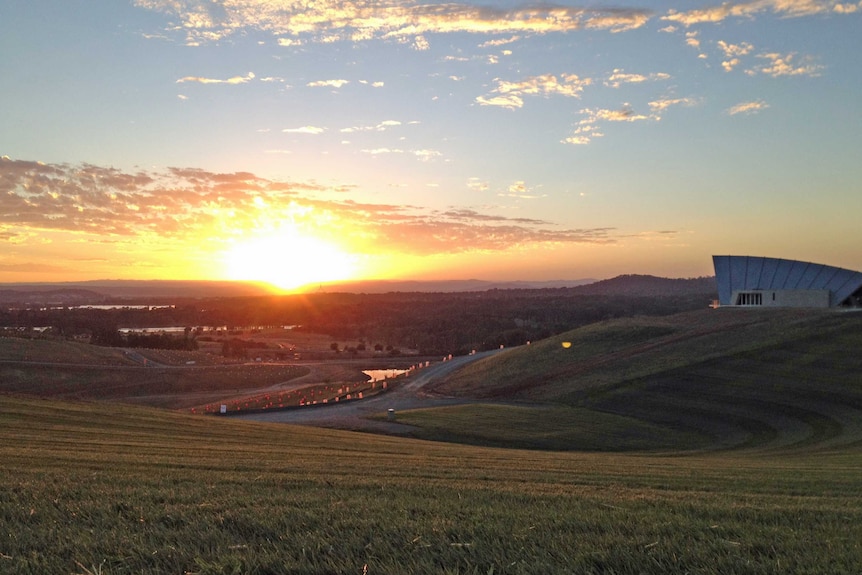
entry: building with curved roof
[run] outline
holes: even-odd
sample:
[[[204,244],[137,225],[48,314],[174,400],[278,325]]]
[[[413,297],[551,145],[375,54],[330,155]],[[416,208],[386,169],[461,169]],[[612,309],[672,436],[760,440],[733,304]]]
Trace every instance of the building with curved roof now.
[[[826,265],[778,258],[726,255],[713,257],[714,266],[719,298],[718,303],[722,306],[796,307],[857,307],[862,305],[862,273]]]

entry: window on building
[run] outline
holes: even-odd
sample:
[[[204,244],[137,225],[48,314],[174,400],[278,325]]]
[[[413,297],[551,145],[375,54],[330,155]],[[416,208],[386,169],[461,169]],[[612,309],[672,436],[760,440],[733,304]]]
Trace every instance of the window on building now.
[[[738,294],[736,305],[745,306],[759,306],[763,305],[762,296],[763,294],[760,292],[743,292]],[[774,300],[774,293],[773,298]]]

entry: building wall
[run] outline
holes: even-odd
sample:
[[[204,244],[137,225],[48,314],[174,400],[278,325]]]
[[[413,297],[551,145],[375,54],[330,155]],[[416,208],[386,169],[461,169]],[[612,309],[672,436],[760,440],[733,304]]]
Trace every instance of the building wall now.
[[[734,290],[728,305],[743,307],[787,307],[828,308],[830,304],[830,290]]]
[[[804,307],[827,307],[840,305],[862,288],[862,273],[821,264],[776,258],[747,256],[713,256],[720,305],[738,305],[738,295],[748,293],[761,293],[760,299],[753,297],[744,299],[745,305]],[[824,293],[829,302],[824,306],[821,299]]]

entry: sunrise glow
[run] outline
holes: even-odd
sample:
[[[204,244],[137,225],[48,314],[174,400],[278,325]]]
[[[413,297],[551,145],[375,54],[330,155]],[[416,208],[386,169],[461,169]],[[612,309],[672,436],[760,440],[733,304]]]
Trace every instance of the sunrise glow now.
[[[89,279],[255,279],[289,289],[306,283],[358,279],[581,280],[628,274],[692,277],[712,274],[712,254],[751,254],[815,261],[850,269],[862,269],[858,215],[862,210],[862,165],[859,161],[862,0],[590,2],[586,3],[369,1],[171,0],[93,1],[83,2],[4,2],[0,19],[0,54],[0,69],[0,282],[75,281]]]
[[[356,271],[355,258],[342,251],[334,245],[310,236],[304,236],[292,231],[286,231],[275,235],[260,237],[238,242],[224,254],[225,275],[228,279],[266,282],[282,290],[289,291],[308,284],[351,279]]]

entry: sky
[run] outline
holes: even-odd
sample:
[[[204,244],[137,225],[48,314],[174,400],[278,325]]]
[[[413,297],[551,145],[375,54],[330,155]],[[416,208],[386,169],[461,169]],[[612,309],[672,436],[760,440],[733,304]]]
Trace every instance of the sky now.
[[[463,279],[514,280],[603,279],[626,273],[686,278],[713,275],[712,254],[782,257],[862,270],[862,1],[813,0],[522,3],[514,1],[284,0],[0,0],[0,282],[48,282],[105,279],[243,279],[267,281],[286,289],[302,284],[347,279]]]

